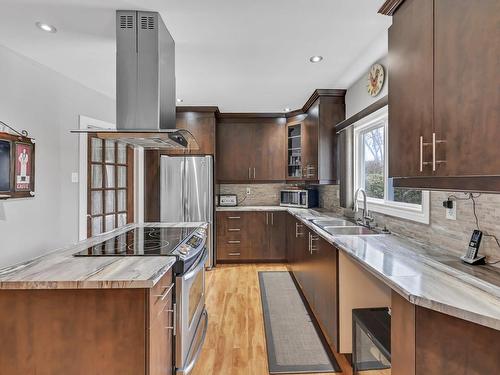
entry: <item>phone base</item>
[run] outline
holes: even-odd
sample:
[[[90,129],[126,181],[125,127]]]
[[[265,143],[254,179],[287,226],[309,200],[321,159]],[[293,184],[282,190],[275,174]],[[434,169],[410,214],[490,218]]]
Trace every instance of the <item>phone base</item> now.
[[[460,257],[460,258],[462,261],[472,265],[476,265],[485,264],[485,256],[478,256],[472,259],[469,258],[465,256]]]

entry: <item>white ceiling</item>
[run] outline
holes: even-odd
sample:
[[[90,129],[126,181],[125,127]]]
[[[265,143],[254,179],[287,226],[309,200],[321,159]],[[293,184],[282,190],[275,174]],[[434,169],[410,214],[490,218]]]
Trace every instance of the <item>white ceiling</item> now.
[[[376,13],[383,0],[107,0],[0,0],[0,44],[28,57],[110,97],[115,97],[115,9],[143,9],[159,11],[176,42],[176,62],[177,96],[184,100],[183,105],[218,105],[223,112],[281,112],[285,107],[300,108],[315,88],[346,88],[362,75],[371,63],[386,52],[386,32],[391,18]],[[58,30],[57,34],[45,33],[35,27],[36,20],[54,25]],[[309,57],[313,55],[324,55],[324,61],[318,64],[310,64]]]

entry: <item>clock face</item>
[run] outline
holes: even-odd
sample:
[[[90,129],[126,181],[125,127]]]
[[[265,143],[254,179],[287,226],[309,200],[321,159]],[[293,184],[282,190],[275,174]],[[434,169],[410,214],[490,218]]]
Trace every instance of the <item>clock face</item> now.
[[[379,64],[374,64],[371,68],[368,74],[367,87],[368,92],[371,96],[375,96],[379,94],[383,86],[385,77],[384,70],[383,66]]]

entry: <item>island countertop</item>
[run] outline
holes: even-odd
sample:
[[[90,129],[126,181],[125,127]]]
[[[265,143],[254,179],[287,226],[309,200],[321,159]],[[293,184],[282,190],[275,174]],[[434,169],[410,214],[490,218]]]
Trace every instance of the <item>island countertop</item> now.
[[[323,209],[307,209],[272,206],[239,206],[235,207],[218,207],[216,211],[287,211],[309,228],[354,260],[368,272],[372,274],[410,302],[417,305],[495,329],[500,331],[500,270],[491,266],[473,266],[465,265],[452,253],[418,243],[397,235],[371,235],[365,236],[347,235],[339,236],[332,235],[312,223],[310,219],[321,218],[342,218],[341,216]]]
[[[112,256],[90,257],[75,257],[74,254],[127,231],[131,229],[145,227],[179,227],[198,226],[204,223],[160,223],[130,224],[115,230],[81,241],[76,244],[59,249],[25,262],[0,269],[0,289],[90,289],[113,288],[151,288],[158,282],[165,273],[169,271],[175,262],[176,258],[172,256]]]

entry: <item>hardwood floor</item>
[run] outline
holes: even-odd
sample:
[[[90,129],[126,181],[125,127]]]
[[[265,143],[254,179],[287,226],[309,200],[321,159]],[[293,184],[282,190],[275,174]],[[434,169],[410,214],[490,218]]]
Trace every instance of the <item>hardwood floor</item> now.
[[[237,265],[222,265],[207,273],[207,280],[206,284],[207,296],[206,302],[209,315],[209,326],[206,341],[199,360],[191,375],[268,375],[266,346],[258,278],[258,271],[287,271],[286,265],[280,264],[239,264]],[[351,375],[352,369],[343,355],[334,354],[343,370],[342,374]],[[362,375],[387,375],[391,372],[367,371]],[[317,373],[314,375],[327,375]]]

